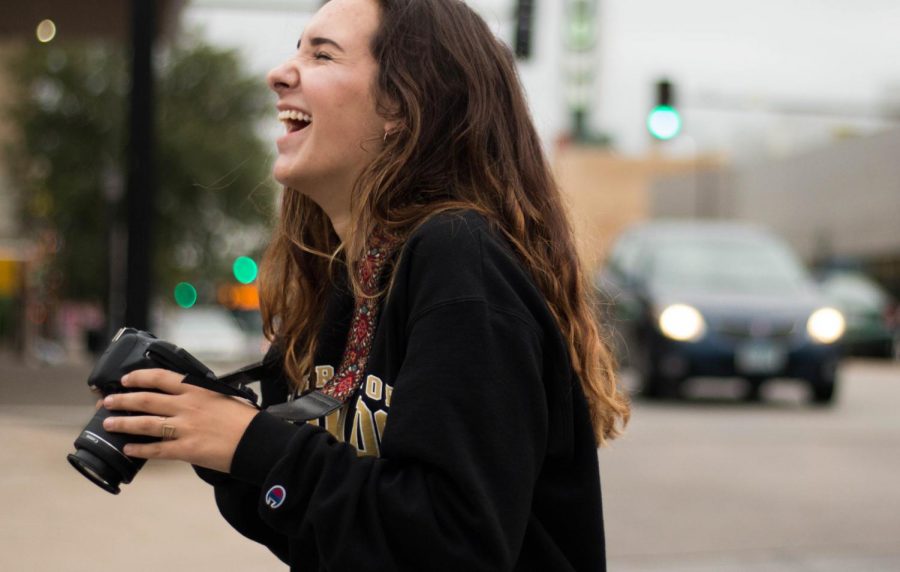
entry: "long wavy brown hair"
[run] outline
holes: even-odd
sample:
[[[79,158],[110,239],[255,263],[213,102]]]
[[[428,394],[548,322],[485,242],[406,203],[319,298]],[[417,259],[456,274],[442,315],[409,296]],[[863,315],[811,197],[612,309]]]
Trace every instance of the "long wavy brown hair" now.
[[[297,388],[305,388],[328,294],[343,264],[351,264],[362,256],[366,239],[376,226],[403,238],[436,213],[463,208],[479,212],[506,237],[540,288],[567,341],[574,369],[587,397],[597,441],[601,445],[618,434],[629,418],[629,401],[617,386],[614,360],[599,331],[592,302],[592,294],[576,252],[572,228],[529,114],[511,51],[494,36],[484,21],[460,0],[377,0],[382,18],[370,46],[379,69],[372,87],[380,114],[400,126],[381,143],[379,153],[359,177],[352,194],[351,234],[342,245],[323,210],[294,189],[284,189],[280,220],[263,262],[261,285],[262,312],[266,337],[279,340],[285,350],[284,369]],[[354,291],[361,291],[352,271]]]

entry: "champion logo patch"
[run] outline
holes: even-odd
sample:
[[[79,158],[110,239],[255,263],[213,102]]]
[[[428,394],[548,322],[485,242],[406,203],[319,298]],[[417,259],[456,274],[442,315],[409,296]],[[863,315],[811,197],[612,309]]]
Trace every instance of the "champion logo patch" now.
[[[265,499],[266,504],[272,509],[276,509],[282,505],[286,496],[286,491],[284,487],[276,484],[267,491]]]

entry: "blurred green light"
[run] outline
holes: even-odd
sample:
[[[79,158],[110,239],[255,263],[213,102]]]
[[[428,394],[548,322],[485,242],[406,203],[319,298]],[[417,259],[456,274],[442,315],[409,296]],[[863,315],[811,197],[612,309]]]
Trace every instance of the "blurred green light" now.
[[[183,308],[191,308],[196,302],[198,297],[196,288],[192,284],[185,282],[181,282],[174,288],[174,295],[176,303]]]
[[[233,268],[233,274],[238,281],[243,284],[250,284],[257,278],[258,272],[258,267],[254,260],[245,256],[241,256],[234,261]]]
[[[654,108],[647,117],[647,127],[650,133],[657,139],[666,140],[673,138],[680,132],[681,126],[681,120],[679,112],[670,106],[665,105],[661,105]]]

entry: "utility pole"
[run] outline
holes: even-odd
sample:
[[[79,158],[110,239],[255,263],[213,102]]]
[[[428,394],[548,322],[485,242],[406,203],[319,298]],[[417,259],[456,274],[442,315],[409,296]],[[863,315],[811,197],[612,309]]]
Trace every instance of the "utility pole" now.
[[[142,329],[148,328],[150,297],[153,282],[152,261],[152,235],[156,185],[154,167],[154,146],[153,47],[156,28],[157,0],[131,0],[132,77],[130,94],[129,133],[127,168],[126,207],[127,233],[127,253],[125,295],[125,325]],[[110,324],[115,328],[124,324]]]

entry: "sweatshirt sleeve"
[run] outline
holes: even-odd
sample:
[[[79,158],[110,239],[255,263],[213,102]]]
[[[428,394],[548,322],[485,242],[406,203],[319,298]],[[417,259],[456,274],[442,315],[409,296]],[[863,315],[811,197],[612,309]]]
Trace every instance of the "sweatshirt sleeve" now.
[[[467,299],[438,304],[421,313],[410,326],[406,357],[395,384],[390,413],[382,438],[382,457],[357,457],[355,450],[315,426],[293,426],[262,412],[255,417],[237,448],[231,470],[233,476],[260,486],[259,515],[272,529],[308,546],[316,546],[318,563],[326,569],[504,570],[515,565],[529,515],[533,488],[546,445],[547,411],[541,375],[541,338],[534,326],[520,317],[483,301]]]
[[[288,539],[267,526],[260,517],[256,509],[257,500],[260,496],[259,486],[236,479],[229,474],[194,465],[193,467],[197,475],[203,480],[214,487],[216,504],[221,514],[232,527],[244,536],[265,546],[284,562],[288,562],[289,554]]]

